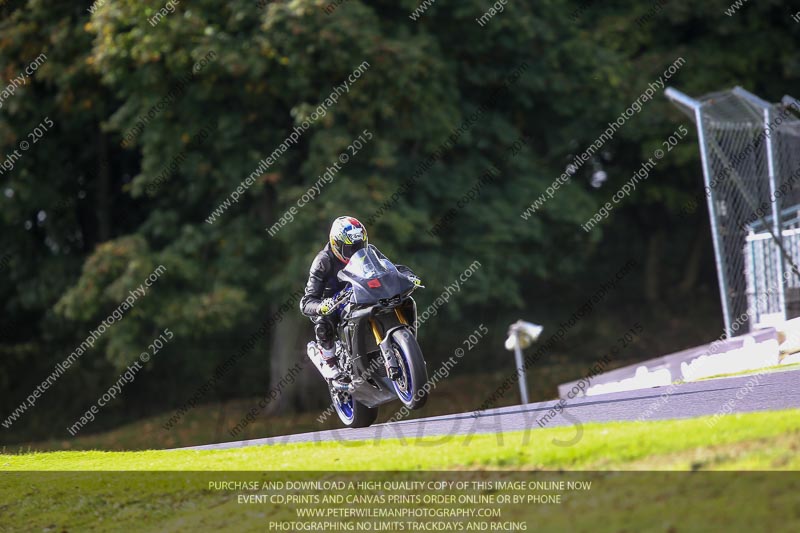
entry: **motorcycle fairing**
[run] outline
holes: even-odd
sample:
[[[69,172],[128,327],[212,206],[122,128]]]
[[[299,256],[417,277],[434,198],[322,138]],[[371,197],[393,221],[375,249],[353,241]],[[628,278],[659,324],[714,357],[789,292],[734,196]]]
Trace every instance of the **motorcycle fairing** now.
[[[399,272],[395,266],[373,246],[369,245],[353,254],[347,266],[339,272],[338,279],[351,285],[353,292],[351,298],[352,303],[358,305],[373,305],[384,299],[392,298],[411,290],[414,286],[413,282]]]

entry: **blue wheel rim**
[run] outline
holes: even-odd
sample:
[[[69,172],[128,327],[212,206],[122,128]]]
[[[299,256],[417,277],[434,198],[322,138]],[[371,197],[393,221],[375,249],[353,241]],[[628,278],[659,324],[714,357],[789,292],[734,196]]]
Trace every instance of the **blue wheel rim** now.
[[[401,367],[401,371],[406,384],[405,390],[404,390],[398,386],[397,381],[393,381],[394,388],[400,399],[405,403],[410,402],[413,398],[413,383],[406,355],[402,349],[398,346],[394,344],[395,354],[398,358]]]

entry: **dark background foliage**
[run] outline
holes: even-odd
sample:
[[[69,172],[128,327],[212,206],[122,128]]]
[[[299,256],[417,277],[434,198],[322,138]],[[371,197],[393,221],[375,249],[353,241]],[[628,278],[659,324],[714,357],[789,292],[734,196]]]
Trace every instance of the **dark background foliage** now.
[[[490,335],[456,370],[477,380],[486,372],[513,368],[502,345],[507,324],[521,317],[553,330],[631,258],[639,266],[547,356],[546,364],[593,360],[637,319],[647,332],[628,357],[642,360],[717,338],[722,330],[705,207],[686,214],[682,206],[702,189],[694,125],[659,93],[529,221],[519,214],[679,56],[687,62],[669,83],[694,96],[739,84],[773,101],[800,88],[800,60],[795,47],[800,29],[780,0],[751,2],[733,17],[724,15],[728,2],[669,1],[645,24],[635,22],[657,4],[628,1],[513,0],[483,28],[474,21],[492,5],[485,0],[438,1],[414,23],[409,17],[418,0],[348,1],[327,15],[325,0],[274,1],[261,8],[256,0],[191,0],[153,27],[147,21],[164,3],[159,0],[108,0],[91,16],[85,2],[9,1],[0,7],[0,85],[4,85],[42,52],[48,60],[0,109],[0,157],[4,158],[47,116],[55,126],[0,178],[0,255],[7,258],[0,274],[0,416],[5,417],[160,263],[168,269],[147,294],[10,430],[0,430],[0,440],[9,443],[58,435],[102,393],[164,327],[176,336],[92,428],[101,429],[180,406],[303,282],[312,256],[324,244],[331,219],[345,213],[365,219],[381,207],[467,116],[488,102],[487,110],[399,201],[368,228],[372,240],[392,259],[412,267],[428,285],[417,301],[423,310],[475,259],[483,266],[420,333],[430,366],[444,359],[480,322],[489,325]],[[306,320],[293,310],[215,386],[205,402],[260,395],[298,359],[311,332]],[[212,225],[205,218],[364,60],[371,65],[358,82]],[[693,133],[661,162],[647,181],[590,234],[579,227],[681,123]],[[311,204],[273,238],[265,232],[365,128],[375,135]],[[436,237],[427,232],[491,165],[501,174]],[[319,378],[310,371],[280,401],[285,409],[305,409],[326,403]],[[130,143],[122,144],[127,132],[210,52],[215,56]],[[152,195],[145,189],[176,158],[181,164]],[[525,71],[499,99],[491,97],[520,65]],[[522,137],[528,142],[519,154],[509,158],[509,146]],[[214,130],[200,146],[191,138],[206,126]],[[598,188],[591,185],[599,171],[608,177]]]

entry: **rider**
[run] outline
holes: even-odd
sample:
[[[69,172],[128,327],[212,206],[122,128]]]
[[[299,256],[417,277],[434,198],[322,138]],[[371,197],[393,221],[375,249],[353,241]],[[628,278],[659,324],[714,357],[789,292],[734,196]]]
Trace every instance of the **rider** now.
[[[334,219],[329,235],[329,242],[316,256],[311,266],[304,295],[300,302],[301,312],[313,320],[316,339],[316,344],[313,351],[309,350],[309,356],[321,363],[317,365],[324,378],[335,379],[342,374],[338,366],[335,348],[337,317],[333,314],[335,303],[333,297],[336,293],[345,287],[345,283],[340,281],[337,275],[347,264],[354,253],[363,248],[369,246],[366,228],[354,217],[342,216]],[[395,265],[397,269],[417,285],[421,284],[420,280],[404,265]]]

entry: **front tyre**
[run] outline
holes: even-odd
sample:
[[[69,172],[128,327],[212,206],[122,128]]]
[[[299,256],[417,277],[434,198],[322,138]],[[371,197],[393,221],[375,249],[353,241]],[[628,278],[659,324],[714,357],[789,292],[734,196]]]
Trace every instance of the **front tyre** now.
[[[340,419],[345,426],[352,428],[356,428],[367,427],[374,423],[378,414],[378,408],[371,408],[355,400],[350,393],[332,390],[330,392],[333,405]]]
[[[420,409],[426,404],[428,392],[425,386],[428,380],[426,364],[420,348],[414,336],[406,329],[398,329],[391,334],[391,345],[400,368],[400,377],[392,382],[399,400],[409,409],[414,410]]]

